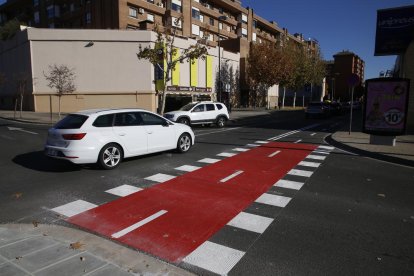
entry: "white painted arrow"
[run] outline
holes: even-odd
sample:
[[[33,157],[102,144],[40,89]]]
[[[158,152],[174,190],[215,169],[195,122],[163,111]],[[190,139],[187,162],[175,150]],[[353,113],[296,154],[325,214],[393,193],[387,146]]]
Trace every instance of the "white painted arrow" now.
[[[32,134],[37,135],[38,133],[33,132],[25,130],[21,128],[12,127],[8,127],[9,130],[14,131],[19,131]]]

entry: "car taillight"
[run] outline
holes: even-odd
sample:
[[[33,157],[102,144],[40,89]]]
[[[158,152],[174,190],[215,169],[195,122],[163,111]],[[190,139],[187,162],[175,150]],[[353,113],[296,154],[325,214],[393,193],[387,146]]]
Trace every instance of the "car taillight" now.
[[[85,133],[78,133],[76,134],[63,134],[62,137],[66,140],[80,140],[87,134]]]

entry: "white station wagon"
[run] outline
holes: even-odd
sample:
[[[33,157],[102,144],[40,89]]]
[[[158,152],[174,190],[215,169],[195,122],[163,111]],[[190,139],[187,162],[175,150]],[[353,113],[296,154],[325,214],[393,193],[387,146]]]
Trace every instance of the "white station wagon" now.
[[[118,166],[123,158],[136,156],[175,149],[182,153],[188,151],[194,143],[195,137],[193,131],[189,126],[172,122],[154,113],[140,109],[97,109],[95,110],[87,110],[69,114],[50,129],[45,146],[45,154],[50,157],[68,160],[76,164],[98,163],[104,169],[112,169]]]

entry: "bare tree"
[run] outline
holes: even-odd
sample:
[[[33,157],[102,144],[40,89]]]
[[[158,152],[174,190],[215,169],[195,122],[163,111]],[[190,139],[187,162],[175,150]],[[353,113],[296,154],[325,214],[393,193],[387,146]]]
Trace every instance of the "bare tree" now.
[[[20,116],[21,119],[22,117],[22,113],[24,101],[24,96],[26,95],[28,86],[31,85],[33,80],[30,74],[26,73],[20,73],[15,77],[16,85],[16,90],[17,96],[15,100],[15,109],[14,111],[16,115],[17,109],[18,105],[19,106]]]
[[[58,106],[59,118],[61,113],[61,97],[65,94],[73,93],[76,89],[75,82],[76,76],[75,72],[73,68],[69,68],[68,66],[63,64],[59,65],[53,64],[55,65],[49,65],[49,71],[47,74],[43,73],[45,78],[48,82],[47,86],[52,89],[56,92],[59,98],[59,104]]]
[[[171,73],[178,63],[191,62],[199,58],[205,58],[208,49],[204,45],[197,41],[196,44],[190,46],[179,53],[177,48],[173,46],[176,36],[176,27],[166,27],[162,33],[156,26],[157,38],[154,48],[150,46],[143,48],[139,44],[139,51],[137,54],[138,59],[143,59],[148,61],[155,66],[156,70],[160,73],[154,82],[160,81],[163,83],[156,86],[157,94],[160,98],[158,109],[159,114],[163,114],[165,108],[167,83],[172,79]],[[178,18],[174,23],[175,26],[179,26],[182,18]]]

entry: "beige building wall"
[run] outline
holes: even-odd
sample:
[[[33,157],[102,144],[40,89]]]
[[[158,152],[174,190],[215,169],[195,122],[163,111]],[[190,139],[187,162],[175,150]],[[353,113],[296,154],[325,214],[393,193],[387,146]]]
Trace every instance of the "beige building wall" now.
[[[414,135],[414,40],[413,40],[406,51],[403,57],[402,62],[402,75],[401,77],[410,79],[409,105],[408,108],[407,128],[407,132]]]

